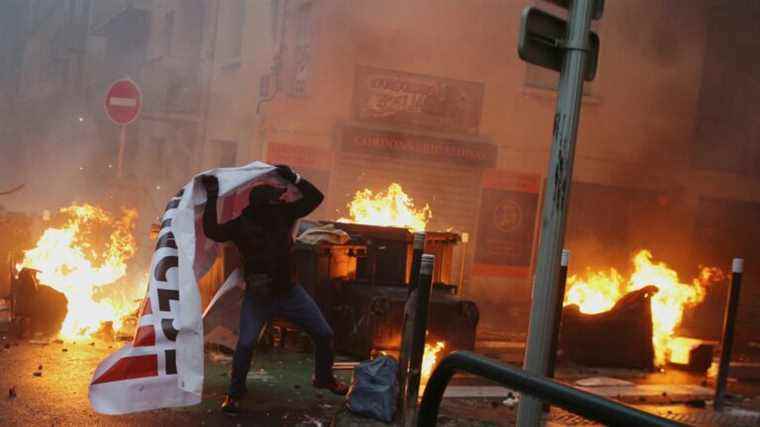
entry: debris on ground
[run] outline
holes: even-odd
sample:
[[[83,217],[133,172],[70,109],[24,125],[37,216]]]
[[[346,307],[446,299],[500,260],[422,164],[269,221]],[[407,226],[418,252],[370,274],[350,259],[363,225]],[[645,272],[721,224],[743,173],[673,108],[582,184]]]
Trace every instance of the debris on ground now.
[[[17,397],[16,386],[11,386],[9,389],[8,393],[8,397],[9,399],[13,399]]]
[[[31,339],[30,341],[29,339],[29,343],[35,345],[48,345],[49,343],[49,341],[48,340],[40,339]]]
[[[617,386],[632,386],[636,385],[632,382],[609,377],[591,377],[589,378],[585,378],[575,381],[575,385],[586,387],[594,387]]]
[[[229,355],[219,352],[214,351],[208,353],[209,360],[213,362],[214,363],[231,363],[233,358]]]
[[[706,408],[706,401],[704,400],[698,399],[696,400],[691,400],[686,402],[686,405],[691,407],[698,408]]]
[[[56,339],[55,338],[54,343],[59,344],[63,344],[64,341],[60,339]]]
[[[42,376],[42,372],[40,371],[35,371],[33,374],[33,376],[37,377],[41,377]]]
[[[320,420],[307,414],[303,417],[305,417],[304,421],[308,424],[306,425],[312,425],[312,424],[318,427],[322,427],[324,423]]]
[[[515,394],[516,393],[509,392],[506,399],[501,403],[508,408],[512,408],[516,407],[519,402],[519,395]]]
[[[40,372],[43,368],[43,365],[41,364],[39,366],[38,364],[38,369]]]
[[[271,382],[275,379],[261,367],[260,369],[248,373],[247,377],[248,379],[263,382]]]
[[[63,352],[68,352],[68,349],[67,348],[63,348],[62,351]]]

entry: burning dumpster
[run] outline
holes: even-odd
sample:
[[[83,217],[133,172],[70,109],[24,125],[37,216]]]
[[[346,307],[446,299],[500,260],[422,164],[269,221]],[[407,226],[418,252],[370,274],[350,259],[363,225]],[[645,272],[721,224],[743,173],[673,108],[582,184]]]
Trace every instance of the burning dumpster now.
[[[676,335],[686,309],[695,306],[704,300],[708,286],[724,279],[723,273],[715,267],[701,267],[698,276],[689,283],[680,281],[677,272],[662,262],[654,262],[652,254],[646,250],[641,250],[632,259],[634,270],[627,280],[614,269],[607,271],[587,271],[584,277],[574,275],[568,278],[568,287],[565,295],[560,344],[564,358],[583,365],[631,368],[649,368],[665,366],[684,366],[694,370],[706,370],[705,360],[711,360],[713,347],[703,345],[703,340],[688,340]]]
[[[296,245],[296,255],[299,280],[314,296],[336,332],[336,344],[339,350],[363,358],[367,357],[374,351],[397,351],[400,346],[404,306],[408,297],[411,271],[412,233],[404,228],[345,223],[328,223],[351,237],[345,244]],[[431,300],[428,341],[434,343],[441,342],[447,352],[459,349],[473,350],[479,314],[475,303],[456,296],[457,286],[451,282],[453,248],[460,240],[455,233],[428,232],[426,236],[425,252],[437,255],[434,276],[434,289]]]
[[[650,299],[657,290],[653,285],[630,293],[618,300],[611,310],[596,314],[584,314],[576,304],[563,308],[563,332],[561,336],[560,345],[567,357],[577,363],[590,366],[621,366],[630,368],[649,369],[654,368],[654,353],[651,303]]]

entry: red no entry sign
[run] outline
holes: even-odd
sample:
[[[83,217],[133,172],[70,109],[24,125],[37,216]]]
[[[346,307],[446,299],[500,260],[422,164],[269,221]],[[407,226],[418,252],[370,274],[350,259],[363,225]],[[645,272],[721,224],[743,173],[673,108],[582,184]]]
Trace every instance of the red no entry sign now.
[[[116,81],[112,84],[107,93],[105,99],[105,111],[109,118],[115,123],[119,125],[127,125],[136,119],[141,109],[141,93],[139,88],[133,80],[125,79]]]

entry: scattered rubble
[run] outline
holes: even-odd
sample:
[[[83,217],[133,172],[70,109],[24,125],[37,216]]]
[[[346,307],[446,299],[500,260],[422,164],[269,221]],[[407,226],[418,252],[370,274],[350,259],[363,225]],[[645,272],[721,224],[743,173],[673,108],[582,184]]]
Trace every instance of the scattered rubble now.
[[[636,385],[632,382],[609,377],[589,377],[591,378],[586,378],[575,381],[575,385],[586,387],[593,387],[616,386],[632,386]]]
[[[42,376],[42,372],[40,371],[35,371],[33,374],[33,376],[37,377],[41,377]]]
[[[511,409],[515,408],[519,402],[519,395],[515,394],[516,393],[509,392],[506,399],[502,402],[503,405]]]
[[[706,408],[706,401],[704,400],[698,399],[700,400],[691,400],[686,402],[686,405],[691,407],[698,408]]]
[[[9,388],[8,395],[8,399],[13,399],[17,397],[16,386],[12,386]]]
[[[312,424],[318,427],[322,427],[324,423],[320,420],[307,414],[305,416],[304,414],[306,425],[312,425]]]
[[[214,363],[231,363],[233,358],[229,355],[219,352],[213,351],[208,353],[209,360],[210,360]]]

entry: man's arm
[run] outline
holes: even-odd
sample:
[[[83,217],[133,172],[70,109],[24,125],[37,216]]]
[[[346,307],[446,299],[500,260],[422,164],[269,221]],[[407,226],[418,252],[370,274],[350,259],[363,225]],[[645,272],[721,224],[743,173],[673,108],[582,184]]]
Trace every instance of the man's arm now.
[[[217,205],[218,195],[218,181],[216,177],[210,176],[202,176],[201,180],[207,192],[207,201],[204,208],[203,221],[203,227],[205,235],[212,240],[219,242],[225,242],[231,240],[234,233],[234,220],[223,224],[218,223]]]
[[[324,199],[324,195],[310,182],[294,172],[288,166],[282,165],[277,165],[278,171],[282,177],[295,185],[301,193],[302,197],[293,202],[281,205],[286,214],[294,220],[307,216],[317,208],[321,204]]]

